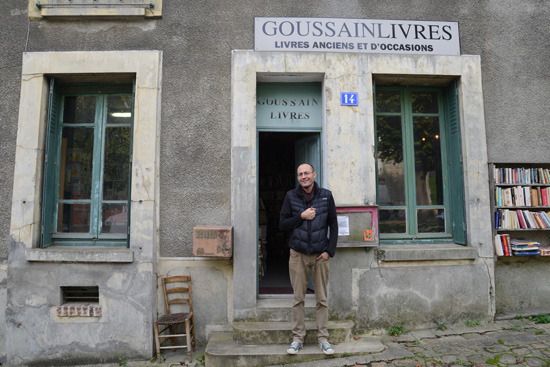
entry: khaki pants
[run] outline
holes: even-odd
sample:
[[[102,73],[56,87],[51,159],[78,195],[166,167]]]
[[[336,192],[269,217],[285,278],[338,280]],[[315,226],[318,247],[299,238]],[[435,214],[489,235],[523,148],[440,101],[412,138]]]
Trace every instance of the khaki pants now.
[[[292,325],[293,341],[303,343],[306,333],[305,320],[305,312],[304,308],[306,291],[309,280],[309,270],[313,268],[313,278],[312,280],[316,297],[316,320],[318,332],[318,342],[321,343],[328,340],[328,329],[327,331],[328,317],[327,286],[329,277],[329,260],[321,259],[316,261],[317,254],[308,255],[300,253],[290,248],[289,272],[291,284],[294,292],[294,296],[292,314]]]

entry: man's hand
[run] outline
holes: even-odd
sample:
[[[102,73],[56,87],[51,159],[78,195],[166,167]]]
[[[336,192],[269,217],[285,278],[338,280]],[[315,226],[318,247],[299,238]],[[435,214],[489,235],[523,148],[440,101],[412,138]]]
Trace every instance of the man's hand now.
[[[330,256],[327,252],[322,252],[324,253],[319,254],[319,256],[317,256],[316,261],[321,260],[319,259],[323,259],[327,260],[331,257]]]
[[[304,220],[313,220],[315,216],[315,212],[316,212],[315,208],[309,208],[307,209],[301,213],[301,218]]]

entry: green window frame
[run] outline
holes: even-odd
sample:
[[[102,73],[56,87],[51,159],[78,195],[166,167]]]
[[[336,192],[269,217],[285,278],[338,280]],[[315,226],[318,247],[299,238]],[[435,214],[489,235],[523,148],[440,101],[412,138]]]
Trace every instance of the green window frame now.
[[[48,120],[44,166],[43,200],[41,231],[41,247],[55,246],[128,246],[129,240],[131,174],[133,129],[134,85],[62,85],[52,78],[50,82]]]
[[[379,220],[380,242],[388,244],[415,243],[451,243],[466,244],[466,232],[464,202],[464,186],[463,182],[457,83],[453,82],[445,88],[427,87],[375,86],[375,96],[374,100],[375,114],[377,173],[377,196],[379,211]]]

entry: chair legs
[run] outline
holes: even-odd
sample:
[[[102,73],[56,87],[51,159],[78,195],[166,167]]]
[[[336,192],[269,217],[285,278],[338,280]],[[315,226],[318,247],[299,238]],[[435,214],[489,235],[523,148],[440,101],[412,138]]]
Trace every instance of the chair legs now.
[[[190,333],[190,325],[189,320],[186,320],[185,324],[186,330],[186,339],[188,354],[190,363],[192,362],[191,345],[191,339],[192,337]],[[194,347],[193,350],[194,352]]]
[[[160,344],[159,331],[159,327],[156,321],[155,323],[154,321],[155,345],[156,343],[156,353],[157,361],[160,361],[161,356],[160,353]]]
[[[185,336],[186,340],[186,346],[188,353],[189,362],[192,363],[192,354],[195,350],[195,341],[194,324],[189,320],[185,320],[185,327],[186,331],[185,335],[178,335],[181,336]],[[171,326],[159,331],[159,326],[157,322],[154,322],[154,329],[156,349],[157,362],[160,363],[161,359],[161,350],[160,333],[163,332],[167,329],[170,331],[170,335],[176,335],[173,329]],[[172,346],[176,346],[174,337],[169,337]],[[169,347],[163,347],[163,349],[172,349]],[[176,348],[173,348],[174,352],[176,351]],[[177,348],[182,348],[181,346]]]

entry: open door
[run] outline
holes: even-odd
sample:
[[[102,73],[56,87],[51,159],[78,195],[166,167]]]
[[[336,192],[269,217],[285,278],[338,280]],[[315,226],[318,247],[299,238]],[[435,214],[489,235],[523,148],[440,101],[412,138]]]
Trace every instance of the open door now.
[[[321,149],[320,134],[315,134],[298,140],[295,144],[295,167],[297,167],[301,164],[308,163],[312,165],[317,173],[316,181],[319,186],[321,186],[322,179],[321,158]],[[298,183],[296,177],[296,185]]]
[[[283,297],[293,295],[288,271],[289,249],[289,233],[280,231],[278,227],[280,212],[286,192],[298,186],[296,171],[298,165],[305,162],[312,164],[318,174],[316,181],[320,183],[321,152],[320,133],[316,132],[259,132],[259,244],[258,248],[259,262],[258,274],[259,278],[259,296],[264,297]],[[313,289],[312,283],[308,288]]]

